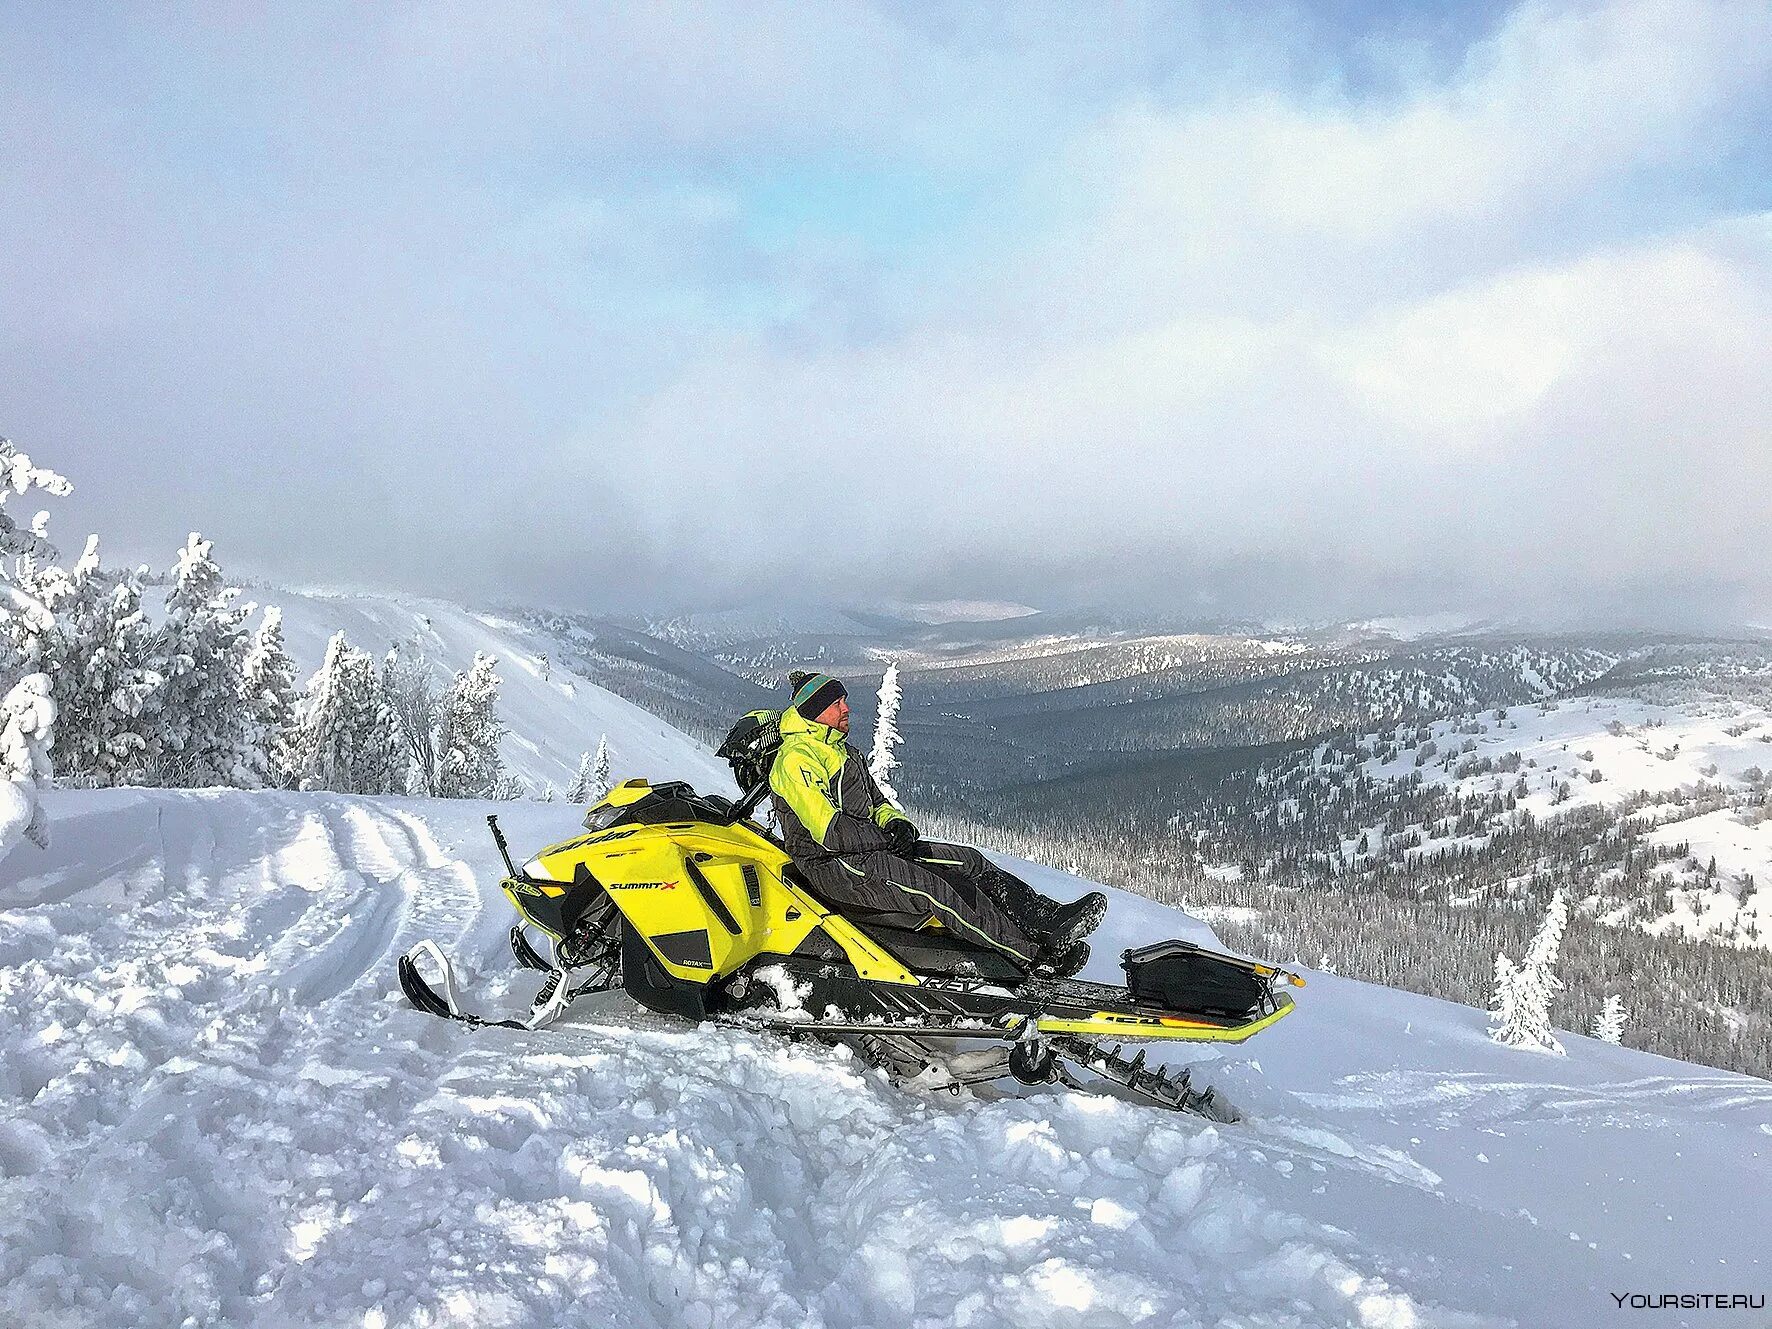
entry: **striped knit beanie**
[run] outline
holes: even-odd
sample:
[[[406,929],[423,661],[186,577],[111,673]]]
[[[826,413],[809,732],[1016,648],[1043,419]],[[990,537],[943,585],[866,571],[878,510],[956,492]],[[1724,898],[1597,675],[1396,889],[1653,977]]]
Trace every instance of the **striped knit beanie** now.
[[[795,671],[789,675],[789,683],[795,689],[790,706],[808,720],[815,720],[833,703],[848,694],[844,684],[826,674]]]

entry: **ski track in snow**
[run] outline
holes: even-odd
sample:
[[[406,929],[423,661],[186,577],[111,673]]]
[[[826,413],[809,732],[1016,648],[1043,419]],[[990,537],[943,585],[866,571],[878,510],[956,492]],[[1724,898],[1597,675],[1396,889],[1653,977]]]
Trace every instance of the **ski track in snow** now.
[[[55,846],[7,860],[0,902],[0,1325],[81,1326],[929,1325],[1436,1326],[1606,1323],[1610,1288],[1764,1291],[1765,1159],[1772,1146],[1772,1085],[1609,1048],[1578,1039],[1567,1061],[1495,1049],[1480,1037],[1481,1013],[1316,977],[1293,1018],[1210,1069],[1253,1119],[1225,1128],[1120,1101],[1040,1091],[989,1099],[917,1096],[892,1086],[843,1052],[595,1007],[538,1033],[465,1030],[414,1012],[397,995],[393,959],[426,935],[455,956],[475,1005],[523,1006],[537,977],[513,974],[485,806],[274,793],[108,791],[54,794]],[[571,808],[498,804],[514,846],[538,845],[571,829]],[[1117,895],[1109,931],[1124,932],[1204,935],[1186,916]],[[1761,1177],[1757,1212],[1705,1219],[1704,1189],[1728,1174]],[[1690,1196],[1647,1207],[1644,1187],[1670,1188],[1681,1142],[1696,1166]],[[1546,1162],[1583,1155],[1547,1190]]]

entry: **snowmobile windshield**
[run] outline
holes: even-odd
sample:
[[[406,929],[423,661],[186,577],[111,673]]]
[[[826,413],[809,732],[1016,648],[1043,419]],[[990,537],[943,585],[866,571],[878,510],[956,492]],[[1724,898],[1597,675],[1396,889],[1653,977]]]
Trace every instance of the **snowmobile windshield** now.
[[[590,831],[599,831],[607,829],[620,823],[628,812],[629,808],[603,805],[592,808],[586,815],[583,821],[583,828]]]
[[[701,795],[685,782],[670,782],[655,787],[634,802],[623,806],[602,806],[591,809],[583,821],[584,828],[594,832],[624,825],[649,825],[679,823],[725,824],[732,806],[730,800],[718,795]]]

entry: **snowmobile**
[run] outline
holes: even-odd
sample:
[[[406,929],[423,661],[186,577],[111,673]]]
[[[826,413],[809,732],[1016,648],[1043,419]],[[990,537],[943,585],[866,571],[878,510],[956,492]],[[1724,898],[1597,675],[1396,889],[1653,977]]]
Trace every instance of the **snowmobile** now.
[[[518,867],[494,816],[487,819],[508,872],[501,885],[520,917],[509,939],[516,962],[547,976],[526,1018],[493,1020],[462,1009],[449,961],[433,942],[420,942],[398,961],[401,988],[416,1008],[478,1027],[538,1028],[556,1019],[578,996],[621,987],[638,1005],[662,1014],[845,1044],[898,1080],[954,1091],[1001,1078],[1084,1089],[1077,1068],[1119,1085],[1142,1100],[1228,1122],[1239,1115],[1219,1094],[1192,1086],[1187,1072],[1151,1067],[1112,1043],[1243,1042],[1288,1016],[1294,1005],[1282,988],[1304,980],[1284,970],[1170,940],[1123,953],[1127,985],[1030,977],[1001,954],[962,940],[932,922],[911,931],[846,916],[819,899],[767,828],[750,816],[768,790],[761,782],[736,803],[677,782],[654,785],[638,778],[619,785],[585,814],[582,834],[543,849]],[[419,972],[421,960],[440,971],[441,992]]]

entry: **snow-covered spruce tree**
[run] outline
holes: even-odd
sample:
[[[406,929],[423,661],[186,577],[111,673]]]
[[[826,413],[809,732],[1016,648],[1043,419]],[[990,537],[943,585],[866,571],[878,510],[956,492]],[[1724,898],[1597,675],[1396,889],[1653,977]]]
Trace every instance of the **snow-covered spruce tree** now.
[[[23,837],[42,847],[48,844],[48,827],[39,796],[52,780],[50,753],[54,740],[55,709],[49,677],[40,669],[45,637],[56,626],[52,611],[26,587],[36,561],[56,556],[46,537],[46,514],[39,514],[30,527],[20,527],[5,510],[6,499],[38,489],[59,497],[71,492],[72,485],[58,473],[36,466],[7,439],[0,437],[0,859]]]
[[[456,798],[497,798],[505,789],[499,746],[504,730],[496,715],[499,686],[493,657],[478,651],[471,669],[456,676],[444,698],[438,740],[439,774],[437,796]]]
[[[1513,968],[1504,955],[1497,958],[1497,1016],[1491,1037],[1507,1045],[1563,1055],[1565,1050],[1553,1032],[1550,1016],[1551,1002],[1564,985],[1554,972],[1568,915],[1565,897],[1560,889],[1553,894],[1547,913],[1527,952],[1524,963],[1512,973],[1506,984],[1512,1005],[1505,1021],[1502,1017],[1504,967]]]
[[[1527,1037],[1521,1021],[1518,980],[1519,972],[1505,952],[1498,952],[1495,961],[1495,982],[1490,1011],[1490,1036],[1492,1040],[1503,1045],[1517,1047],[1525,1045]]]
[[[140,578],[132,574],[105,574],[100,565],[97,535],[92,537],[71,573],[69,594],[58,617],[58,668],[52,679],[58,712],[56,754],[59,779],[107,787],[140,779],[148,741],[150,701],[163,680],[153,666],[158,642],[142,607]]]
[[[371,794],[404,791],[394,786],[403,754],[373,659],[365,652],[352,648],[341,631],[331,638],[321,667],[310,681],[290,747],[293,784],[302,789]]]
[[[227,586],[212,555],[213,543],[193,532],[179,555],[162,630],[159,669],[165,680],[155,694],[149,756],[154,782],[172,787],[255,784],[249,719],[241,700],[248,641],[244,625],[254,606],[236,606],[237,589]]]
[[[589,785],[587,802],[597,802],[606,797],[613,789],[611,758],[606,732],[600,738],[594,761]]]
[[[358,724],[362,735],[355,778],[355,792],[370,794],[407,794],[409,790],[407,750],[400,733],[397,717],[390,702],[387,684],[386,660],[379,673],[367,652],[361,652]]]
[[[321,665],[307,685],[290,741],[288,778],[292,787],[300,789],[341,789],[351,778],[355,764],[355,737],[349,724],[356,710],[351,698],[354,654],[342,630],[331,637]]]
[[[365,735],[358,775],[358,792],[380,794],[408,794],[411,784],[409,749],[404,741],[391,693],[390,682],[396,663],[396,652],[390,649],[378,673],[371,664],[365,680],[363,709],[361,717]]]
[[[93,604],[100,592],[97,536],[90,536],[80,559],[71,570],[24,555],[15,565],[16,585],[50,613],[49,626],[15,637],[15,644],[50,681],[50,697],[55,709],[55,743],[54,766],[59,784],[81,775],[81,764],[73,756],[75,734],[87,705],[79,684],[81,656],[90,633]],[[18,623],[9,625],[16,634]]]
[[[1539,1004],[1533,1011],[1534,1015],[1540,1014],[1548,1045],[1556,1045],[1556,1040],[1550,1036],[1549,1007],[1556,994],[1565,987],[1555,973],[1563,937],[1568,921],[1568,908],[1565,893],[1559,889],[1554,892],[1541,925],[1526,953],[1523,971],[1532,977],[1524,990],[1532,1001]]]
[[[48,676],[34,671],[13,682],[0,702],[0,859],[7,855],[22,836],[42,848],[48,847],[48,824],[40,802],[41,792],[51,786],[53,771],[49,753],[53,744],[55,713]]]
[[[1592,1036],[1601,1041],[1617,1045],[1622,1043],[1622,1033],[1626,1017],[1621,995],[1616,992],[1608,995],[1602,1010],[1595,1018],[1592,1028]]]
[[[895,660],[887,666],[878,694],[878,707],[873,742],[869,758],[869,770],[887,798],[896,803],[898,797],[889,780],[890,772],[900,766],[894,750],[901,740],[897,720],[902,695],[898,679],[898,664]]]
[[[295,664],[286,651],[282,629],[282,611],[276,607],[268,607],[251,640],[243,667],[242,696],[251,726],[248,751],[256,783],[282,787],[292,786],[292,745],[300,697],[295,685]]]
[[[396,645],[384,660],[382,683],[384,699],[393,716],[396,736],[403,748],[402,766],[407,793],[422,797],[435,797],[439,775],[437,742],[441,701],[428,663],[419,646],[407,651]]]
[[[566,801],[583,806],[591,801],[590,793],[593,767],[593,755],[588,751],[581,753],[581,760],[574,778],[568,789]]]

